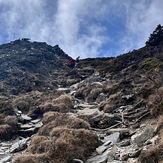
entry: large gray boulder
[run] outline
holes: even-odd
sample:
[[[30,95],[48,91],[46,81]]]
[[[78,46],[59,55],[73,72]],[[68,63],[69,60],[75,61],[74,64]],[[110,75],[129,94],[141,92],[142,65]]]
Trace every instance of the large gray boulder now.
[[[154,134],[154,128],[153,130],[152,126],[147,126],[142,132],[134,134],[131,138],[131,142],[136,144],[140,147],[143,146],[143,142],[144,144],[147,140],[152,138]]]

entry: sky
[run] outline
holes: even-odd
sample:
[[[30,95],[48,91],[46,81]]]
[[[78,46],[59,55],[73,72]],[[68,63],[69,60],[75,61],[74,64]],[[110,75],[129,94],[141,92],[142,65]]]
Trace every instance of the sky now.
[[[163,0],[0,0],[0,45],[21,38],[30,38],[31,41],[46,42],[51,46],[58,45],[67,54],[73,58],[79,56],[82,58],[110,57],[114,57],[140,48],[144,46],[150,35],[154,30],[158,24],[163,25]]]

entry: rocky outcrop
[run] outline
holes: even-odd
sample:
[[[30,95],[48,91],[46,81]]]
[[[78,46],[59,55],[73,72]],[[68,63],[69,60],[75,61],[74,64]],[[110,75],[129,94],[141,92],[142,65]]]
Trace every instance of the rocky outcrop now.
[[[0,79],[1,83],[0,87],[1,93],[6,94],[17,94],[21,93],[30,92],[35,89],[40,90],[56,88],[58,84],[62,83],[58,76],[58,71],[63,71],[67,62],[70,57],[62,51],[58,45],[53,47],[45,43],[39,42],[31,42],[28,40],[21,40],[16,40],[10,43],[6,44],[0,46]],[[57,78],[58,80],[53,81]]]

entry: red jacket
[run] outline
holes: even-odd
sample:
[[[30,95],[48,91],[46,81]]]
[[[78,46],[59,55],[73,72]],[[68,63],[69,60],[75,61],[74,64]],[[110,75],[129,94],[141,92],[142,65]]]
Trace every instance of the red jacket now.
[[[72,59],[70,59],[68,63],[68,65],[75,65],[75,61]]]

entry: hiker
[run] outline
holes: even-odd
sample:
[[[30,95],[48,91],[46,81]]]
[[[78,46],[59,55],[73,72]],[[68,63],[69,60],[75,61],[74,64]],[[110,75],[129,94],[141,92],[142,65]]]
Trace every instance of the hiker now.
[[[75,60],[74,59],[70,59],[68,62],[68,66],[71,68],[74,68],[75,66]]]

